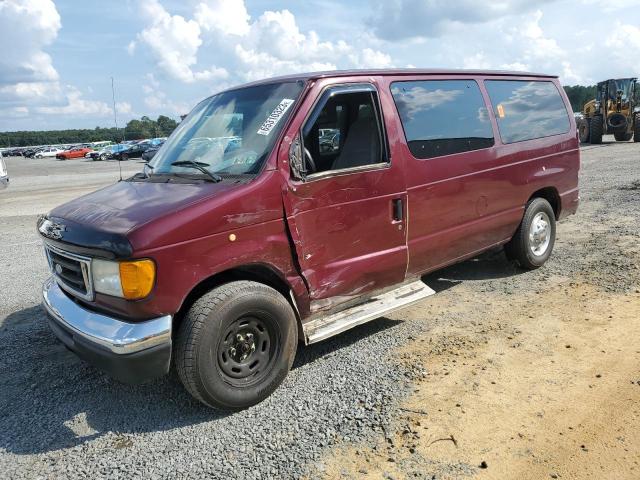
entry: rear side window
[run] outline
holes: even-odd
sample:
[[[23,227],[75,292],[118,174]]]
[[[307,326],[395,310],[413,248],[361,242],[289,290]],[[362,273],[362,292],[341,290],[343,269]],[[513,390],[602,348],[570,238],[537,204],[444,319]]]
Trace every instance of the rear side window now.
[[[392,82],[391,91],[400,116],[408,146],[414,157],[423,159],[492,147],[494,143],[492,127],[485,104],[477,83],[472,80],[431,80],[421,81]]]
[[[568,132],[570,127],[570,123],[566,107],[558,90],[552,82],[546,81],[528,81],[486,80],[485,85],[489,94],[503,143],[511,143],[561,134]]]

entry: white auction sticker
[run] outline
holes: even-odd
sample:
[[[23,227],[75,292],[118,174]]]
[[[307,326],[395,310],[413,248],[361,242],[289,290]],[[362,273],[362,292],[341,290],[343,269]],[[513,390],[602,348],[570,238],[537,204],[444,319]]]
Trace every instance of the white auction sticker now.
[[[276,126],[279,121],[289,108],[295,101],[292,99],[283,99],[276,107],[273,111],[263,123],[257,132],[257,134],[264,135],[269,135],[272,129]]]

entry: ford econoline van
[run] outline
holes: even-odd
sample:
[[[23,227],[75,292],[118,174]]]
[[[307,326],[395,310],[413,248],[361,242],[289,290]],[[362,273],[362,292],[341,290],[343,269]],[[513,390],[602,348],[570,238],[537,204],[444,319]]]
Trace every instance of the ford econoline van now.
[[[197,104],[141,173],[58,207],[38,221],[52,275],[43,288],[44,303],[55,335],[78,355],[123,381],[138,382],[166,374],[174,364],[186,389],[205,405],[228,409],[245,407],[261,401],[276,389],[290,370],[298,343],[312,344],[433,294],[420,276],[499,246],[524,269],[536,269],[545,263],[553,250],[557,221],[577,211],[579,150],[572,110],[556,76],[513,72],[410,70],[325,72],[268,79],[224,91]]]

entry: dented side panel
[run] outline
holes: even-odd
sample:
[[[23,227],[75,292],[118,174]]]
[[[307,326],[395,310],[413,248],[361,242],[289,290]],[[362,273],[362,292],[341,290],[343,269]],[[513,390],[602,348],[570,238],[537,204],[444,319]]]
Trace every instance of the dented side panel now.
[[[400,222],[393,219],[393,200],[401,200],[406,206],[406,191],[401,157],[394,155],[399,131],[387,121],[396,113],[384,92],[379,92],[390,148],[391,163],[381,168],[344,174],[303,182],[290,178],[288,164],[288,148],[303,122],[304,114],[298,115],[290,125],[279,153],[279,166],[284,179],[282,192],[288,223],[301,272],[308,286],[312,310],[331,307],[336,304],[404,280],[407,262],[406,231],[406,215]],[[367,81],[377,86],[380,78],[355,78],[322,79],[314,85],[299,112],[308,112],[323,89],[331,85]]]
[[[134,248],[133,256],[137,258],[152,258],[157,266],[157,283],[151,295],[145,299],[134,302],[106,295],[96,295],[94,306],[129,318],[140,319],[151,318],[167,314],[175,314],[181,307],[188,294],[201,282],[216,274],[235,268],[256,265],[268,268],[291,288],[297,305],[301,312],[308,311],[307,289],[296,267],[285,222],[280,191],[282,179],[278,171],[266,171],[255,181],[226,191],[224,196],[215,196],[191,205],[179,215],[161,216],[135,228],[128,236]]]

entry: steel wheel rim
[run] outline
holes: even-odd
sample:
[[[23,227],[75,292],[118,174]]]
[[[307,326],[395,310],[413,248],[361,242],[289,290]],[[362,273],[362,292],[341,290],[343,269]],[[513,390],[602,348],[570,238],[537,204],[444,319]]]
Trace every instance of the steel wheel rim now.
[[[538,212],[534,217],[531,223],[529,231],[529,247],[532,253],[536,256],[542,256],[547,252],[551,239],[551,222],[549,216],[544,212]]]
[[[259,382],[268,374],[279,350],[280,338],[274,326],[274,321],[257,315],[247,315],[236,320],[226,327],[218,345],[216,358],[218,369],[228,383],[234,386],[248,386]]]

